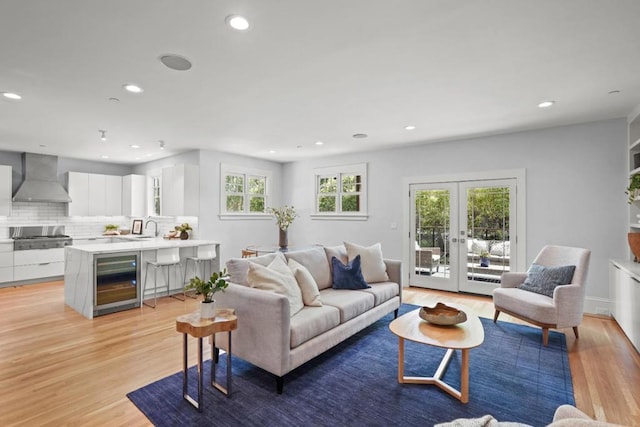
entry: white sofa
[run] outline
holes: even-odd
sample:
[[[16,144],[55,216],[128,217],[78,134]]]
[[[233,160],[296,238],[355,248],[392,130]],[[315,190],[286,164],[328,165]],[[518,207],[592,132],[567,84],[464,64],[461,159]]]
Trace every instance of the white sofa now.
[[[282,393],[284,376],[289,372],[348,338],[391,312],[397,312],[401,302],[401,261],[384,260],[388,280],[369,284],[371,288],[359,290],[332,289],[331,257],[336,256],[343,264],[347,264],[347,252],[344,246],[330,248],[316,247],[301,251],[277,253],[246,259],[232,259],[227,262],[227,269],[230,275],[230,283],[226,291],[216,294],[216,306],[234,308],[238,317],[238,328],[232,335],[232,354],[275,375],[278,393]],[[286,296],[273,292],[250,287],[247,281],[247,273],[250,261],[266,267],[276,257],[295,260],[310,272],[318,286],[322,303],[320,307],[304,306],[301,310],[290,317],[290,303]],[[226,334],[219,334],[216,338],[216,345],[223,349],[227,348]],[[363,264],[363,273],[366,278],[366,272]]]

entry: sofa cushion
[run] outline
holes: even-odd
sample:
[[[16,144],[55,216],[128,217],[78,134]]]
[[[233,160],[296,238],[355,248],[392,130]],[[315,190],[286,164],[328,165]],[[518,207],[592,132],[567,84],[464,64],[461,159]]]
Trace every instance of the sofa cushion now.
[[[361,270],[361,259],[359,254],[350,262],[345,265],[335,257],[332,258],[333,274],[333,289],[349,289],[354,290],[361,289],[365,289],[370,287],[364,279]]]
[[[344,323],[373,308],[375,300],[374,295],[368,292],[357,290],[326,289],[321,291],[321,297],[323,302],[323,306],[332,306],[340,309],[340,323]]]
[[[313,277],[308,269],[293,259],[288,259],[288,265],[294,276],[300,288],[304,305],[309,306],[322,306],[322,304],[318,287]]]
[[[293,259],[303,266],[307,268],[313,277],[319,289],[329,288],[332,284],[332,280],[330,264],[330,259],[327,258],[324,248],[320,247],[314,247],[314,248],[298,251],[287,252],[285,256],[288,260]]]
[[[299,312],[291,318],[290,327],[291,334],[290,337],[290,347],[294,348],[307,341],[339,325],[340,323],[340,312],[336,307],[328,306],[320,307],[305,307]]]
[[[525,282],[518,287],[524,290],[541,294],[552,298],[556,286],[569,284],[572,280],[575,269],[575,265],[547,267],[533,263],[530,267]]]
[[[348,259],[346,249],[343,244],[338,246],[328,247],[324,247],[328,265],[329,264],[331,277],[333,277],[333,267],[331,261],[333,257],[337,258],[343,264],[348,264]]]
[[[345,247],[347,252],[347,256],[349,261],[353,260],[359,254],[361,258],[361,268],[364,279],[368,283],[384,282],[389,280],[386,270],[386,266],[384,262],[380,242],[368,247],[361,246],[353,243],[344,242]]]
[[[389,282],[381,282],[379,283],[371,283],[370,288],[362,290],[365,292],[368,292],[374,295],[375,301],[375,307],[389,300],[394,297],[399,295],[399,287],[397,283]]]
[[[249,259],[237,258],[229,259],[226,263],[227,271],[229,275],[229,280],[234,283],[246,286],[249,286],[247,279],[247,275],[249,267],[249,261],[263,266],[268,266],[275,258],[279,257],[285,260],[284,256],[281,252],[276,252]]]
[[[247,283],[253,288],[274,292],[286,296],[289,302],[290,308],[290,316],[292,316],[301,310],[304,306],[301,291],[293,274],[287,265],[283,257],[275,257],[271,263],[266,267],[257,263],[249,262],[249,270],[247,274]],[[254,309],[260,309],[259,306]]]

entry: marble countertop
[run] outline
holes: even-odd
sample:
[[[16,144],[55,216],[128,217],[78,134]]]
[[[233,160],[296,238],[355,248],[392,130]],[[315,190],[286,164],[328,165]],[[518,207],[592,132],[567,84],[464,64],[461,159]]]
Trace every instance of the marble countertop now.
[[[145,238],[134,240],[130,241],[124,242],[90,244],[75,246],[67,246],[66,249],[84,252],[94,254],[121,252],[138,251],[153,250],[162,248],[183,247],[190,247],[214,244],[219,244],[219,242],[208,240],[193,240],[189,239],[185,240],[175,239],[153,238]]]

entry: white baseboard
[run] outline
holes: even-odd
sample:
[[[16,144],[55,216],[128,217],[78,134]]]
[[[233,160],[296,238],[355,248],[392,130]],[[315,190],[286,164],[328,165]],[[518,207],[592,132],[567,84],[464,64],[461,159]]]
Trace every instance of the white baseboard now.
[[[584,307],[584,313],[599,315],[603,315],[607,316],[610,315],[610,301],[609,299],[593,297],[586,297]]]

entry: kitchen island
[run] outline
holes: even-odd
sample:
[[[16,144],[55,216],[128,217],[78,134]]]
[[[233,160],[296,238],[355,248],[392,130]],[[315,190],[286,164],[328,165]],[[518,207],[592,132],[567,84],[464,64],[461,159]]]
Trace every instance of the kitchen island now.
[[[65,253],[64,296],[66,304],[91,320],[95,316],[130,308],[140,307],[142,300],[142,285],[145,279],[145,262],[155,260],[156,250],[164,248],[179,248],[182,267],[182,272],[184,272],[186,258],[196,256],[198,246],[215,245],[217,256],[210,271],[219,271],[219,242],[207,240],[187,240],[156,238],[137,238],[132,236],[127,239],[117,239],[112,243],[87,244],[78,246],[66,246]],[[99,307],[97,303],[96,292],[97,265],[100,260],[114,260],[110,263],[121,270],[114,273],[122,276],[122,286],[123,294],[127,294],[120,303],[113,303]],[[183,277],[178,269],[171,269],[171,288],[158,293],[159,296],[183,293]],[[195,274],[190,270],[186,279]],[[152,281],[147,288],[152,288]],[[162,276],[157,279],[163,281]]]

